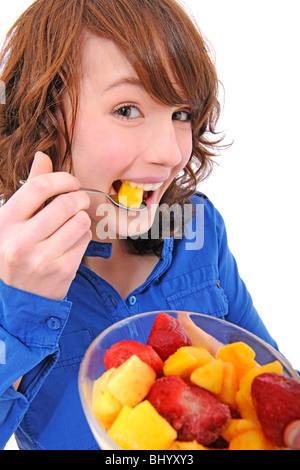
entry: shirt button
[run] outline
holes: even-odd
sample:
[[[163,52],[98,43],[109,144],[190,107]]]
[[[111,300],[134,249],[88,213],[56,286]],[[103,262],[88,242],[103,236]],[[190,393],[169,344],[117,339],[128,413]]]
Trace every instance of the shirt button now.
[[[132,307],[133,306],[135,305],[137,300],[135,296],[131,296],[130,298],[129,296],[129,303]]]
[[[60,320],[56,317],[52,317],[48,319],[47,324],[48,327],[53,330],[58,330],[60,328],[61,324]]]

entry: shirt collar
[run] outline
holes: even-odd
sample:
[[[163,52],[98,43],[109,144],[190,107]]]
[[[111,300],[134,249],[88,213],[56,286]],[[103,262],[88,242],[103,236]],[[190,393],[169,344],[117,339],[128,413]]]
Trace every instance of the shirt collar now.
[[[92,240],[89,244],[87,248],[84,256],[89,257],[99,257],[103,258],[108,259],[111,257],[112,249],[112,243],[100,242]]]
[[[112,244],[107,242],[103,242],[91,240],[87,248],[84,256],[89,257],[100,257],[108,260],[111,256],[112,250]],[[162,258],[166,263],[170,260],[172,253],[173,249],[174,241],[173,237],[164,239],[164,244],[162,252]]]

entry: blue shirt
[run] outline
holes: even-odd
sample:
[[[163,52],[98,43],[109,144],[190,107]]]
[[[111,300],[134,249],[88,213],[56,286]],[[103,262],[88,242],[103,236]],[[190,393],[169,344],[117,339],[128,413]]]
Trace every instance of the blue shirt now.
[[[146,281],[124,300],[112,286],[85,266],[81,264],[65,301],[52,300],[13,288],[0,281],[0,343],[2,347],[2,361],[0,360],[0,449],[4,446],[14,432],[20,449],[71,449],[99,449],[87,423],[81,406],[78,389],[78,373],[81,360],[90,343],[105,329],[121,319],[147,311],[168,310],[180,310],[197,312],[227,320],[252,332],[277,348],[253,306],[252,300],[239,274],[235,260],[228,247],[225,225],[222,218],[211,202],[203,196],[197,195],[192,200],[200,211],[189,226],[189,230],[184,237],[166,239],[160,260]],[[91,241],[86,256],[110,257],[111,244]],[[24,376],[17,392],[12,385],[20,376]]]

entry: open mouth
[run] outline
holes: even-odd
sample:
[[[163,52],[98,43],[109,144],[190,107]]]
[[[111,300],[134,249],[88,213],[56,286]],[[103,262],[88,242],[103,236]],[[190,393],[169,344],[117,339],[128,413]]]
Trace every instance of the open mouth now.
[[[163,182],[157,183],[145,183],[147,184],[141,183],[131,182],[126,180],[125,182],[131,186],[131,187],[136,188],[143,189],[143,195],[142,197],[143,203],[146,203],[148,199],[152,196],[153,192],[154,192],[160,188],[163,184]],[[113,187],[117,194],[119,193],[121,186],[123,182],[122,180],[117,180],[113,183]]]

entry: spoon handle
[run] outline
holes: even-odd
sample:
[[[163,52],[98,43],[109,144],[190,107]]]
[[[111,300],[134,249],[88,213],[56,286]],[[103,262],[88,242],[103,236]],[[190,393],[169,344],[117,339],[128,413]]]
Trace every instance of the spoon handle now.
[[[119,208],[128,210],[129,211],[136,211],[134,212],[145,210],[147,207],[147,205],[143,203],[141,204],[140,208],[131,208],[119,203],[117,195],[109,195],[101,191],[83,187],[80,187],[79,190],[81,190],[87,193],[96,194],[98,194],[107,197],[112,203],[114,205]],[[23,185],[27,182],[25,180],[21,180],[18,182],[22,185]]]

